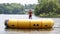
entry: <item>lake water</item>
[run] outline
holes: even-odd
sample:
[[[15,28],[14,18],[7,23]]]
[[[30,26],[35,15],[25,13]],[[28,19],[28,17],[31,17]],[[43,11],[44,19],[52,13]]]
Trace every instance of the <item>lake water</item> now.
[[[5,27],[4,23],[6,19],[28,19],[28,15],[27,14],[23,15],[18,15],[17,14],[15,15],[10,14],[10,15],[5,14],[7,15],[1,14],[0,15],[0,34],[59,34],[60,32],[60,18],[45,18],[37,17],[33,15],[32,18],[33,19],[53,19],[55,23],[53,27],[54,28],[48,29],[5,29]]]

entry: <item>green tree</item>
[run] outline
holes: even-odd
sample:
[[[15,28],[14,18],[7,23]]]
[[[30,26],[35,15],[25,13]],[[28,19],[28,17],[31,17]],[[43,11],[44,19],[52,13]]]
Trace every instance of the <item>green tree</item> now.
[[[39,16],[41,14],[49,14],[49,16],[52,12],[52,15],[57,13],[60,12],[60,10],[59,12],[60,6],[57,0],[38,0],[38,4],[39,3],[36,7],[34,12],[36,16],[37,14]]]
[[[17,14],[21,12],[23,13],[24,7],[23,9],[24,6],[20,4],[16,3],[10,3],[12,4],[6,3],[2,3],[4,4],[0,4],[0,13],[7,14],[17,13]],[[16,10],[16,11],[15,12],[15,10]]]

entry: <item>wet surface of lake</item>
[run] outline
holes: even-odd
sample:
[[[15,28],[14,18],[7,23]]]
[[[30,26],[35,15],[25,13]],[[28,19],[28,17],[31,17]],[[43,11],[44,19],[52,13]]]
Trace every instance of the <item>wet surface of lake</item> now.
[[[4,21],[7,19],[28,19],[28,15],[5,15],[1,14],[0,17],[0,34],[60,34],[60,18],[40,18],[33,15],[32,18],[35,19],[53,19],[55,23],[53,27],[54,28],[48,29],[5,29]]]

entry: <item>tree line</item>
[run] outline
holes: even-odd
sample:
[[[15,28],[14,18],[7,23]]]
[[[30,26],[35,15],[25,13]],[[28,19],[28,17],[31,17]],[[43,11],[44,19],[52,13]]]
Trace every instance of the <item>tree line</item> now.
[[[2,3],[4,4],[0,4],[0,14],[25,14],[25,9],[34,9],[35,3],[33,6],[32,4],[26,5],[27,4],[23,5],[18,3]]]
[[[59,15],[60,17],[60,4],[58,0],[38,0],[38,3],[40,4],[37,4],[34,12],[36,16],[54,16]]]

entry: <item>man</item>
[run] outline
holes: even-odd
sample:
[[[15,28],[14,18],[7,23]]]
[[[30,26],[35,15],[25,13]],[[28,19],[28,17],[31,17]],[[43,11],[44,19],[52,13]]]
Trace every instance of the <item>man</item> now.
[[[29,13],[29,19],[32,19],[32,10],[30,8]]]

